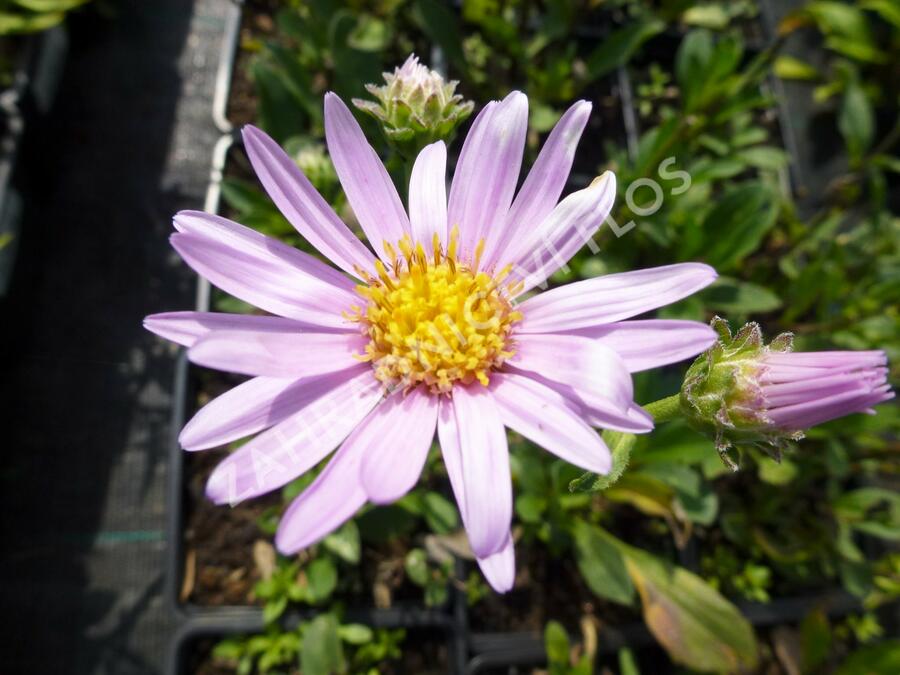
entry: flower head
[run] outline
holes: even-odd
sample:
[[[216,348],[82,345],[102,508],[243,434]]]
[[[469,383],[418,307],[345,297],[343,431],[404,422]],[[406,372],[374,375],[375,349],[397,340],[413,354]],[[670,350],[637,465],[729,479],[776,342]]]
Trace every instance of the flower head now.
[[[886,355],[880,351],[854,352],[850,351],[794,353],[792,334],[783,333],[764,346],[758,323],[747,323],[734,337],[726,320],[716,317],[711,324],[720,337],[715,344],[698,358],[687,372],[681,392],[681,407],[691,425],[713,437],[724,461],[734,470],[738,466],[728,453],[730,447],[756,446],[778,458],[790,440],[801,440],[805,429],[853,413],[870,411],[871,406],[894,397],[886,381]]]
[[[269,196],[304,237],[338,268],[224,218],[197,212],[176,214],[172,244],[190,266],[221,289],[270,313],[266,316],[179,312],[147,317],[146,327],[189,348],[189,359],[198,364],[253,377],[203,407],[181,432],[180,442],[188,451],[211,448],[257,433],[215,469],[206,492],[217,503],[232,503],[276,489],[319,464],[336,449],[321,474],[285,511],[275,541],[286,554],[314,544],[349,518],[366,502],[391,503],[414,487],[436,434],[473,552],[490,583],[501,592],[512,587],[515,571],[511,534],[512,492],[505,426],[579,467],[603,474],[610,470],[612,456],[594,426],[640,434],[652,429],[652,420],[633,400],[631,373],[692,357],[716,339],[711,328],[697,322],[631,319],[697,291],[716,277],[709,266],[687,263],[590,279],[524,298],[571,258],[603,224],[615,196],[615,178],[608,173],[559,202],[591,105],[583,100],[570,107],[553,130],[517,194],[528,116],[526,96],[516,92],[483,108],[465,140],[447,195],[445,179],[447,154],[443,141],[430,144],[417,156],[410,178],[408,205],[405,209],[387,172],[346,105],[332,93],[325,98],[325,127],[329,152],[348,201],[372,249],[354,236],[280,147],[259,129],[245,127],[244,138],[250,161]]]
[[[474,106],[473,102],[463,100],[461,95],[455,94],[458,81],[445,82],[439,73],[420,63],[415,55],[411,54],[404,63],[392,73],[383,73],[385,85],[366,84],[366,89],[378,102],[353,99],[354,106],[378,119],[387,137],[400,151],[412,156],[424,146],[438,140],[450,140],[457,126],[470,116]]]

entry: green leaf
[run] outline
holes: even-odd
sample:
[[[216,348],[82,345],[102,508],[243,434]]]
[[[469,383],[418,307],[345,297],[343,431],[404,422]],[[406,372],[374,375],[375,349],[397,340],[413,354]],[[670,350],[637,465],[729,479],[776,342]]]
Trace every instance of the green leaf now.
[[[405,571],[410,580],[418,586],[426,586],[429,580],[429,572],[425,550],[416,548],[408,552],[404,562]]]
[[[342,625],[338,628],[338,634],[343,641],[354,645],[360,645],[373,641],[374,634],[371,628],[362,624],[348,624]]]
[[[619,550],[609,542],[598,528],[579,520],[575,522],[574,531],[576,561],[584,581],[595,595],[625,605],[633,605],[635,597],[635,590],[625,566],[623,558]]]
[[[779,148],[768,146],[756,146],[743,149],[737,153],[738,159],[753,167],[764,170],[778,170],[786,166],[789,160],[789,155],[783,150]]]
[[[682,22],[687,25],[719,30],[726,28],[730,18],[728,12],[720,5],[711,4],[709,5],[699,5],[691,7],[684,12],[681,17]]]
[[[272,600],[265,603],[263,613],[264,622],[267,624],[274,622],[281,616],[287,607],[288,599],[287,595],[282,595]]]
[[[359,562],[361,549],[360,536],[356,521],[350,520],[338,530],[325,538],[323,544],[326,549],[348,563],[355,564]]]
[[[627,25],[614,31],[607,37],[601,41],[599,45],[586,59],[586,76],[583,84],[589,83],[612,72],[618,67],[628,62],[641,46],[648,40],[663,31],[667,25],[662,21],[656,18],[646,17],[634,21]]]
[[[456,508],[453,504],[440,494],[436,492],[426,492],[423,498],[423,514],[430,529],[436,534],[447,534],[453,531],[459,527],[459,516]]]
[[[250,70],[259,102],[258,113],[259,126],[277,141],[282,142],[290,137],[307,131],[308,121],[292,94],[287,88],[280,72],[269,63],[257,60],[251,66]]]
[[[708,526],[713,523],[718,512],[718,497],[709,484],[703,480],[700,474],[692,468],[679,463],[655,463],[641,469],[639,473],[651,476],[673,488],[676,497],[686,518],[695,523]]]
[[[544,641],[548,663],[552,667],[557,666],[568,667],[569,663],[569,648],[570,648],[568,636],[563,626],[556,621],[551,621],[547,623],[544,632]]]
[[[864,647],[851,654],[836,671],[836,675],[879,675],[900,672],[900,640],[892,639],[876,644]]]
[[[838,117],[838,125],[852,160],[859,161],[872,144],[875,131],[875,118],[871,104],[861,85],[855,81],[850,81],[845,88],[844,95]]]
[[[348,37],[348,45],[357,50],[376,52],[384,50],[389,44],[392,38],[392,30],[390,25],[382,20],[367,14],[361,14],[356,26]]]
[[[832,640],[831,631],[826,614],[820,609],[816,609],[807,614],[800,625],[803,673],[815,673],[828,657]]]
[[[708,213],[704,219],[702,227],[708,246],[705,256],[707,262],[722,271],[735,267],[749,254],[758,248],[762,240],[775,223],[779,212],[779,205],[777,197],[772,188],[760,182],[749,182],[729,189]]]
[[[843,494],[832,503],[835,517],[859,531],[877,537],[889,540],[900,540],[900,494],[883,488],[869,487],[854,490]]]
[[[65,12],[71,10],[88,2],[90,0],[12,0],[15,4],[28,10],[41,13],[48,12]]]
[[[762,286],[746,282],[742,282],[729,277],[719,277],[713,285],[701,292],[700,297],[708,308],[727,314],[746,315],[772,311],[782,306],[782,301],[773,292]]]
[[[862,0],[859,6],[863,9],[872,11],[877,13],[886,21],[890,23],[895,27],[900,28],[900,5],[894,0]]]
[[[674,661],[693,669],[705,672],[724,672],[749,671],[755,668],[758,658],[756,639],[752,628],[736,607],[699,577],[683,568],[673,566],[640,549],[634,548],[604,532],[603,536],[621,552],[627,570],[642,599],[644,618],[649,629]]]
[[[758,477],[764,482],[774,485],[786,485],[793,481],[799,470],[796,464],[785,458],[778,462],[769,457],[760,457],[758,461]]]
[[[306,574],[308,585],[308,592],[310,601],[314,603],[321,602],[327,599],[332,593],[336,587],[337,583],[337,571],[334,564],[330,558],[317,558],[310,563],[306,570]]]
[[[640,671],[632,651],[628,648],[623,648],[619,650],[618,655],[619,669],[620,675],[640,675]]]
[[[783,79],[794,80],[803,80],[810,81],[819,79],[820,75],[817,69],[808,63],[790,55],[780,55],[775,61],[773,66],[775,75]]]
[[[834,0],[816,0],[806,5],[805,10],[816,22],[823,33],[827,35],[837,35],[864,43],[872,41],[872,34],[865,13],[851,4]]]
[[[346,667],[341,641],[338,630],[338,622],[333,614],[325,614],[317,617],[305,626],[302,643],[300,664],[303,675],[331,675],[344,672]]]
[[[541,523],[547,504],[547,500],[542,496],[530,493],[525,493],[517,496],[515,502],[515,511],[520,520],[526,523],[533,524]]]
[[[65,13],[48,13],[32,15],[27,15],[16,13],[0,12],[0,35],[4,35],[20,33],[24,34],[29,33],[41,32],[59,24],[65,19]]]

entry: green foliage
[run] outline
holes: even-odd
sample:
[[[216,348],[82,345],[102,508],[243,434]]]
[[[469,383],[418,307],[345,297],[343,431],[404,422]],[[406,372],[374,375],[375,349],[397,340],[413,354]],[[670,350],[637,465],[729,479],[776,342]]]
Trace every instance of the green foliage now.
[[[23,34],[41,32],[59,24],[65,19],[66,13],[86,3],[90,0],[0,0],[0,35]]]
[[[583,654],[576,659],[572,653],[569,638],[563,626],[555,621],[550,621],[546,626],[544,632],[544,642],[547,655],[548,671],[550,675],[589,675],[593,672],[591,655]]]
[[[368,675],[386,662],[400,657],[405,630],[372,629],[361,624],[342,624],[337,614],[329,612],[300,623],[296,629],[284,631],[272,625],[263,634],[230,638],[220,641],[213,649],[213,659],[235,668],[240,675],[259,673],[294,671],[299,667],[305,675]]]

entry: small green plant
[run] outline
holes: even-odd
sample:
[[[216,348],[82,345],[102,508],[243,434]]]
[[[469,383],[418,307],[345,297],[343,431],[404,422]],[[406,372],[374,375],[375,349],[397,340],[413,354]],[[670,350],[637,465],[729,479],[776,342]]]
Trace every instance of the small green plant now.
[[[370,675],[379,672],[378,666],[386,661],[399,658],[405,634],[403,630],[372,629],[362,624],[341,624],[336,614],[326,613],[299,624],[295,630],[285,631],[272,624],[263,634],[224,639],[213,649],[213,657],[236,668],[238,675],[251,675],[251,673],[294,672],[299,668],[305,675]]]
[[[593,671],[593,662],[594,654],[590,651],[586,651],[583,646],[579,645],[573,648],[564,627],[556,621],[550,621],[546,626],[544,632],[544,640],[547,657],[549,675],[590,675]],[[596,644],[596,635],[592,641]]]

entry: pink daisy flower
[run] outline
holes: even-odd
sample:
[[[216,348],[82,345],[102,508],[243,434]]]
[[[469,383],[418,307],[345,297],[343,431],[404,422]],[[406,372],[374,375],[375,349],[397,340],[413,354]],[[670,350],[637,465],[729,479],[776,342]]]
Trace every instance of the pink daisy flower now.
[[[515,572],[511,525],[513,501],[505,426],[511,428],[572,464],[603,474],[611,468],[610,452],[593,426],[641,434],[652,429],[652,418],[634,403],[631,373],[686,359],[709,347],[717,336],[707,325],[689,321],[629,319],[692,294],[715,280],[715,271],[706,265],[687,263],[590,279],[521,299],[567,262],[606,220],[616,193],[614,176],[608,173],[558,203],[592,105],[580,100],[561,117],[516,195],[528,120],[527,97],[516,91],[501,102],[488,103],[472,124],[446,195],[446,147],[441,141],[428,146],[417,157],[410,180],[407,212],[389,176],[349,110],[334,93],[324,98],[327,146],[352,210],[375,253],[355,237],[278,145],[257,128],[245,127],[244,140],[251,163],[269,196],[298,231],[338,268],[224,218],[197,212],[178,213],[171,242],[186,262],[211,283],[275,316],[180,312],[148,316],[146,328],[186,347],[193,363],[253,377],[206,405],[184,428],[179,440],[186,450],[203,450],[262,432],[224,460],[210,477],[206,494],[217,503],[233,503],[283,486],[336,451],[317,479],[285,510],[275,539],[279,550],[289,555],[318,541],[355,514],[367,501],[384,505],[414,488],[436,433],[472,550],[490,584],[500,593],[512,588]]]

